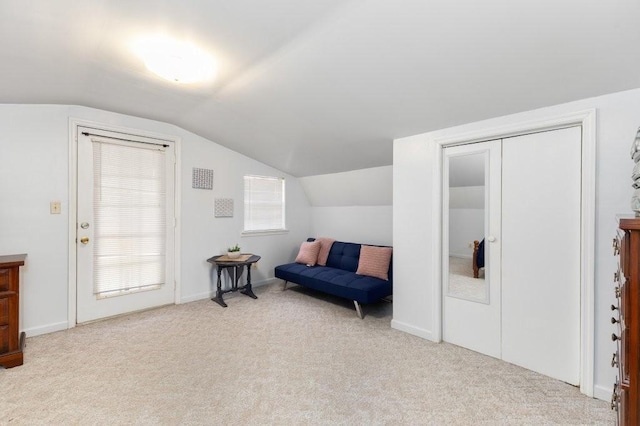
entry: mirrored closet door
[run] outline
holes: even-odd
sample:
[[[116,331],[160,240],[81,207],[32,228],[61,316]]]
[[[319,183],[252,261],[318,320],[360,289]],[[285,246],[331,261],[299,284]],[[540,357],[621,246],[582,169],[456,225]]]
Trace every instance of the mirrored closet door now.
[[[445,281],[443,287],[443,340],[496,357],[500,357],[500,190],[500,158],[501,140],[445,148],[443,162],[443,277]]]

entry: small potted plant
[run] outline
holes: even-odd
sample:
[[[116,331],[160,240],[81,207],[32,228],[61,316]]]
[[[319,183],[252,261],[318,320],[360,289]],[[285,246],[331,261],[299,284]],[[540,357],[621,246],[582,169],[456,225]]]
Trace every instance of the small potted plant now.
[[[241,250],[237,243],[235,246],[231,247],[229,247],[227,252],[227,256],[232,259],[236,259],[240,257],[241,253],[240,250]]]

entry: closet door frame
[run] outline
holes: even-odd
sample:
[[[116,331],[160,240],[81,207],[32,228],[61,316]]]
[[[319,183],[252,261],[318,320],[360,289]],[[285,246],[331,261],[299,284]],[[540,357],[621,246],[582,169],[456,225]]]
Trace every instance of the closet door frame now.
[[[433,286],[433,341],[442,341],[442,212],[443,194],[442,185],[443,163],[443,151],[445,147],[510,137],[576,126],[581,126],[582,133],[581,168],[581,226],[580,291],[581,295],[580,308],[580,392],[590,397],[594,397],[595,319],[595,274],[594,270],[595,252],[595,215],[596,131],[596,109],[589,109],[569,114],[542,118],[538,120],[522,122],[498,127],[485,128],[434,139],[436,164],[432,188],[436,201],[432,206],[432,232],[435,237],[432,241],[433,265],[440,265],[433,270],[433,282],[439,284]]]

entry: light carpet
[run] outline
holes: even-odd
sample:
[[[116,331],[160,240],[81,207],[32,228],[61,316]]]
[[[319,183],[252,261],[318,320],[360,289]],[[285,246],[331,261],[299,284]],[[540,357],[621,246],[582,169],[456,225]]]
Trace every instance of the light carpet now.
[[[386,302],[365,306],[365,320],[357,318],[351,302],[294,286],[283,292],[281,282],[257,288],[257,301],[236,293],[227,296],[228,309],[207,300],[156,309],[27,339],[24,366],[0,371],[0,424],[58,425],[117,424],[299,425],[314,424],[379,425],[609,425],[615,422],[607,403],[589,398],[570,385],[486,356],[446,343],[436,344],[390,328],[392,305]]]

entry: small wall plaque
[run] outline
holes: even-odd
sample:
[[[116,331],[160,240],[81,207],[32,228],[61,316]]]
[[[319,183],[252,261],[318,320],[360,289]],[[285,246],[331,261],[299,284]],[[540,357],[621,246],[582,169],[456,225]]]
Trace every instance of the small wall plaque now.
[[[213,190],[213,175],[214,171],[210,169],[193,168],[192,177],[192,188],[197,189],[202,189]]]
[[[214,201],[215,206],[214,209],[215,213],[215,217],[233,217],[234,211],[234,204],[233,199],[229,198],[219,198]]]

